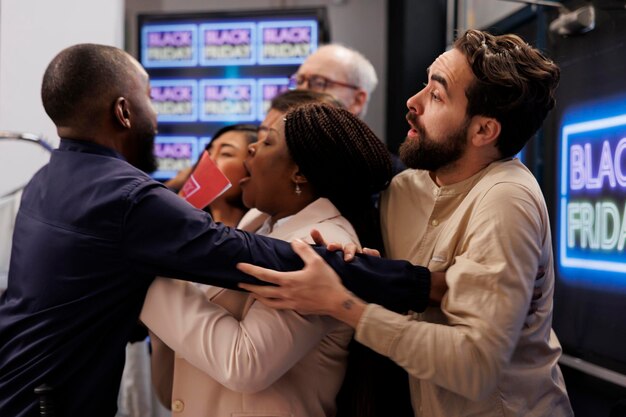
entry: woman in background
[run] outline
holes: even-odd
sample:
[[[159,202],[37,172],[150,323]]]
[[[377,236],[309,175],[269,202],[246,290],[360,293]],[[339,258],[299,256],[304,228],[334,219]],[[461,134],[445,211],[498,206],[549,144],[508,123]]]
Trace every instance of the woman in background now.
[[[247,208],[243,205],[239,182],[246,174],[243,162],[247,156],[248,146],[256,141],[258,127],[251,124],[236,124],[223,127],[217,131],[205,149],[220,170],[229,180],[233,186],[213,201],[205,210],[211,213],[214,220],[232,227],[236,226],[243,215],[247,212]],[[166,186],[176,192],[180,190],[197,164],[192,167],[182,170],[173,178],[165,182]]]
[[[301,316],[293,311],[275,311],[264,306],[246,293],[211,287],[201,292],[196,286],[158,277],[149,290],[141,318],[160,338],[176,350],[173,380],[166,376],[157,381],[161,397],[170,401],[176,416],[334,416],[336,398],[344,376],[348,346],[353,330],[338,321],[319,316]],[[385,187],[391,178],[391,161],[384,145],[363,122],[345,110],[322,104],[297,105],[307,100],[318,101],[326,95],[298,89],[276,98],[260,130],[258,142],[251,146],[246,164],[250,175],[241,182],[245,205],[259,209],[245,218],[247,230],[289,241],[295,239],[310,241],[310,230],[317,229],[330,241],[341,243],[359,243],[357,233],[371,234],[362,212],[368,212],[371,194]],[[168,351],[158,339],[154,345],[155,353]]]
[[[248,146],[257,140],[257,126],[248,124],[237,124],[226,126],[217,131],[206,149],[215,164],[231,183],[231,187],[211,203],[207,208],[216,222],[221,222],[228,226],[235,227],[247,211],[242,199],[242,193],[239,181],[247,175],[244,163],[248,153]]]

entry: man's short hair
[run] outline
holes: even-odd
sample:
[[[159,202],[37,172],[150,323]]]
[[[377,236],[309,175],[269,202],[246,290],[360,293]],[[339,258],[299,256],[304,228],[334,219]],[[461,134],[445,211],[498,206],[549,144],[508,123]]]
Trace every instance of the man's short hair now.
[[[49,64],[44,74],[41,90],[42,101],[45,110],[48,115],[57,126],[80,123],[85,119],[95,115],[98,109],[103,110],[118,96],[125,95],[131,73],[131,62],[128,55],[120,49],[110,46],[94,44],[78,44],[65,49],[58,54]]]
[[[477,80],[465,91],[468,101],[467,112],[468,116],[481,115],[497,119],[501,125],[501,132],[496,145],[502,157],[511,157],[518,153],[542,124],[547,114],[555,106],[555,92],[560,76],[560,71],[557,65],[538,50],[525,43],[521,38],[515,35],[494,36],[485,32],[474,30],[468,30],[455,41],[454,47],[464,54]]]
[[[346,82],[359,87],[367,92],[367,101],[364,105],[361,115],[365,115],[369,100],[378,83],[377,75],[373,65],[365,56],[358,51],[338,43],[322,45],[318,50],[319,51],[326,49],[339,49],[346,53],[349,58],[345,60],[345,66],[344,68],[347,78]]]
[[[327,48],[338,48],[348,53],[351,59],[347,60],[346,74],[348,78],[347,82],[361,88],[367,92],[369,97],[379,83],[376,72],[371,62],[363,55],[359,51],[337,43],[320,46],[319,50],[323,50]]]

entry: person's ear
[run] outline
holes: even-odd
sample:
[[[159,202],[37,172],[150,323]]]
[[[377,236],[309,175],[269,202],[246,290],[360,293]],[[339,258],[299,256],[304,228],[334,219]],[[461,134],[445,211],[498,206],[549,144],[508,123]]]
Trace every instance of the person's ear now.
[[[501,125],[499,121],[492,117],[478,116],[474,116],[470,126],[470,130],[472,133],[471,139],[472,143],[475,147],[480,147],[490,145],[496,146],[495,145],[500,135],[501,129]]]
[[[347,110],[356,115],[360,115],[362,112],[366,102],[368,96],[366,91],[362,89],[358,89],[354,96],[353,102]]]
[[[121,125],[124,128],[129,129],[131,126],[129,103],[128,100],[123,97],[119,97],[115,100],[114,107],[114,117],[117,123]]]
[[[292,173],[291,178],[292,182],[295,183],[299,184],[303,184],[308,182],[307,178],[300,172],[299,167],[295,166],[295,168]]]

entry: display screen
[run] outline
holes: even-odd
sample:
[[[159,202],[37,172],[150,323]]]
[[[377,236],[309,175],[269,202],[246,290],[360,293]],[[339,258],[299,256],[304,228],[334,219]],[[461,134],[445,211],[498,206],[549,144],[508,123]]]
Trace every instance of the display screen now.
[[[539,133],[524,149],[524,163],[531,167],[541,186],[548,205],[551,221],[556,283],[554,294],[553,326],[565,353],[611,370],[626,374],[626,258],[626,86],[623,75],[626,70],[626,44],[616,41],[626,36],[626,13],[614,13],[611,25],[602,24],[584,35],[565,37],[547,32],[546,19],[555,17],[553,12],[529,7],[487,29],[499,33],[516,33],[555,60],[561,70],[555,108],[550,112]]]
[[[614,41],[626,35],[626,13],[614,17],[621,22],[577,37],[553,37],[550,54],[556,58],[561,68],[561,79],[557,94],[557,106],[551,115],[553,122],[552,140],[554,152],[545,158],[554,160],[553,168],[545,170],[546,181],[553,181],[551,211],[557,280],[554,305],[554,329],[566,353],[626,375],[626,252],[626,86],[623,75],[626,70],[626,45]]]
[[[562,279],[579,285],[600,288],[609,284],[614,290],[626,292],[626,258],[624,254],[626,237],[626,95],[601,102],[597,101],[579,105],[564,114],[560,137],[559,170],[559,181],[560,189],[558,223],[558,260]]]
[[[306,9],[164,15],[139,15],[139,59],[151,77],[151,96],[158,115],[158,134],[154,144],[159,169],[152,175],[160,180],[170,178],[179,170],[194,164],[214,132],[224,125],[236,123],[258,123],[263,120],[272,98],[288,89],[289,79],[306,57],[329,39],[325,8]]]

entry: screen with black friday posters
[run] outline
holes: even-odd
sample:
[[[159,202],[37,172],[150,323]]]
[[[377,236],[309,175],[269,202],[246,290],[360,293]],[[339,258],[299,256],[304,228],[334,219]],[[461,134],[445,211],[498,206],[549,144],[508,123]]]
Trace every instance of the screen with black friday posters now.
[[[623,75],[626,70],[626,46],[620,41],[626,34],[626,12],[608,14],[603,13],[596,29],[579,37],[552,37],[550,44],[551,53],[561,68],[561,80],[557,92],[557,105],[551,116],[553,123],[554,172],[545,176],[554,182],[551,210],[557,279],[555,294],[554,327],[566,353],[611,370],[626,374],[626,251],[626,83]]]
[[[548,115],[537,135],[523,149],[523,161],[532,171],[541,186],[550,213],[556,283],[554,296],[553,327],[566,355],[626,375],[626,228],[626,86],[623,75],[626,70],[626,45],[621,41],[626,35],[626,13],[623,9],[608,11],[598,7],[596,28],[590,32],[573,36],[560,36],[549,31],[549,24],[558,14],[557,10],[527,6],[518,12],[483,29],[495,34],[515,33],[532,45],[547,53],[560,67],[561,75],[556,94],[556,106]]]
[[[139,59],[150,75],[152,101],[158,112],[158,134],[154,144],[159,168],[152,176],[162,180],[174,176],[180,169],[193,165],[216,130],[227,124],[242,123],[258,124],[262,121],[273,97],[288,89],[288,80],[307,56],[321,44],[330,41],[325,8],[305,9],[143,15],[138,16]]]

